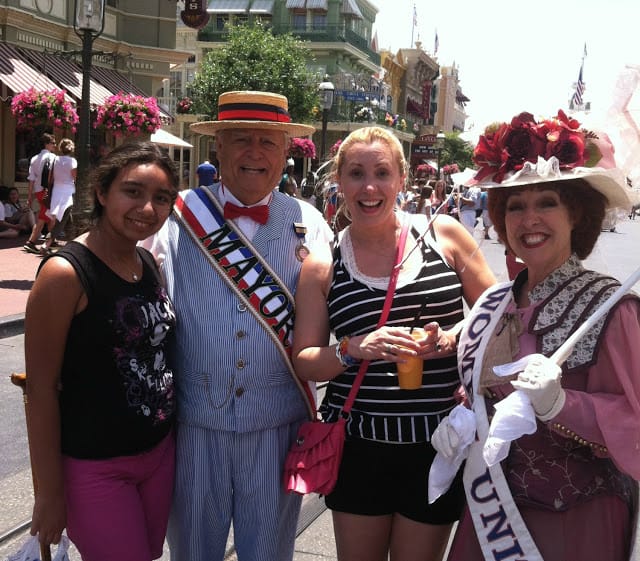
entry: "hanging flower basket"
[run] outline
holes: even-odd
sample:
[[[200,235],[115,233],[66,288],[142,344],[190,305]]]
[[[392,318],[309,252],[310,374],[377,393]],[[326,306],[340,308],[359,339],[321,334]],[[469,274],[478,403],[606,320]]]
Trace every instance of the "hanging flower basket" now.
[[[104,104],[99,107],[94,127],[101,128],[112,133],[115,137],[149,135],[157,131],[160,126],[160,112],[155,98],[132,95],[121,92],[106,99]]]
[[[176,112],[179,114],[187,114],[192,112],[193,104],[193,100],[188,97],[184,97],[178,101],[176,107]]]
[[[437,174],[437,170],[435,168],[428,164],[421,164],[416,167],[417,178],[418,177],[426,177],[430,175],[435,175]]]
[[[336,156],[342,142],[342,139],[338,139],[332,146],[329,151],[329,153],[331,157],[335,157]]]
[[[31,129],[41,126],[50,126],[56,129],[64,130],[68,129],[75,134],[79,118],[75,108],[65,97],[65,90],[54,90],[38,91],[33,87],[25,91],[15,94],[12,99],[11,106],[12,113],[16,119],[18,129]]]
[[[309,158],[314,159],[316,156],[316,147],[312,140],[305,138],[292,138],[290,142],[288,155],[293,158]]]

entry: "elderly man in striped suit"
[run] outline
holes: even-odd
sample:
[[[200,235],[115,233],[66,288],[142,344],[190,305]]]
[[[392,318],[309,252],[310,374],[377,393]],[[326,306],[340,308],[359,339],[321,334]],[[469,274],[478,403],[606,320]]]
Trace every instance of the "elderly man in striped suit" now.
[[[301,498],[283,491],[283,462],[300,423],[315,414],[307,398],[308,390],[294,375],[289,357],[293,316],[293,296],[303,259],[316,243],[328,243],[333,233],[314,207],[277,191],[291,136],[310,136],[314,127],[290,122],[287,97],[265,92],[226,92],[219,97],[218,120],[193,124],[194,132],[215,136],[222,183],[182,192],[165,227],[150,244],[162,266],[177,314],[175,365],[178,410],[176,478],[174,504],[168,535],[172,561],[222,561],[231,525],[239,561],[286,561],[292,558]]]

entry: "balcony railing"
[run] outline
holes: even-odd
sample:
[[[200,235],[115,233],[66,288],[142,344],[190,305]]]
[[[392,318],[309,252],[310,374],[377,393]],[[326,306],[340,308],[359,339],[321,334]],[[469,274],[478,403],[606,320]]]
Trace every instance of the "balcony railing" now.
[[[290,33],[304,41],[315,42],[341,42],[348,43],[365,53],[370,61],[377,65],[380,65],[380,55],[370,49],[366,39],[342,25],[329,25],[316,27],[298,28],[294,28],[289,25],[274,25],[272,28],[274,35]],[[198,41],[211,42],[225,42],[228,37],[228,31],[224,30],[219,30],[208,27],[198,32]]]

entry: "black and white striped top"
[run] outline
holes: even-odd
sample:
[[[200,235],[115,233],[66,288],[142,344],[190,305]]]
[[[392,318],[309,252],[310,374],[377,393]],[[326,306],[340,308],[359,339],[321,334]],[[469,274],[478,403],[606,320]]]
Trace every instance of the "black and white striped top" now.
[[[379,360],[371,362],[357,395],[347,426],[347,435],[360,438],[393,443],[415,443],[428,441],[440,421],[455,405],[453,394],[459,383],[456,354],[444,358],[425,361],[422,388],[415,390],[399,389],[395,363]],[[435,241],[426,239],[421,248],[421,252],[414,251],[418,264],[404,266],[400,276],[387,322],[389,326],[411,326],[425,298],[427,302],[418,326],[435,320],[445,329],[452,326],[463,318],[462,288],[458,276],[439,253]],[[337,338],[368,333],[375,329],[384,304],[388,279],[370,279],[358,271],[353,256],[348,229],[334,251],[333,278],[328,298],[330,326]],[[349,368],[330,382],[321,409],[322,417],[329,422],[336,421],[357,373],[358,365]],[[418,232],[414,226],[409,233],[416,239]]]

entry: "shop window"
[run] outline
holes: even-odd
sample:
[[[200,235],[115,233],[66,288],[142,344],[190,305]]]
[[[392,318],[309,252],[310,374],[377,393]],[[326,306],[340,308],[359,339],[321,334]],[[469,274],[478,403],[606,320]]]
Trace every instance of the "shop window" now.
[[[306,13],[293,13],[292,18],[292,26],[294,30],[304,31],[306,28]]]
[[[313,13],[312,18],[312,25],[314,30],[325,30],[327,26],[327,17],[326,13]]]

